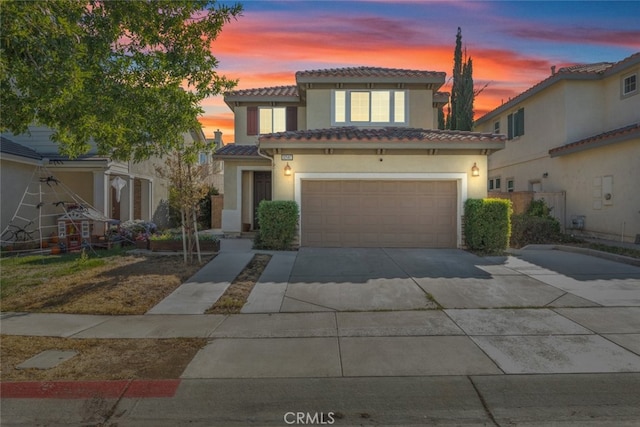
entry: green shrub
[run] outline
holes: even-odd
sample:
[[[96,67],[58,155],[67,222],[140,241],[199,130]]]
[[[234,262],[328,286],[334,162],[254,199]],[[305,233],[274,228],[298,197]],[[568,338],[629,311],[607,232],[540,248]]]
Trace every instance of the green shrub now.
[[[512,232],[510,242],[510,247],[519,248],[531,244],[538,244],[555,243],[563,240],[560,223],[550,215],[551,210],[543,199],[531,201],[525,213],[512,216]]]
[[[555,218],[533,216],[526,214],[512,215],[511,221],[512,223],[512,231],[510,243],[510,247],[519,248],[531,244],[536,244],[553,243],[560,240],[560,224]]]
[[[511,232],[511,224],[510,220],[511,212],[511,202],[506,199],[468,199],[465,203],[465,221],[464,228],[465,238],[467,246],[470,250],[486,254],[498,254],[507,249]]]
[[[269,201],[263,200],[258,207],[259,230],[254,241],[254,246],[259,249],[282,250],[286,250],[290,249],[295,239],[299,213],[298,204],[294,201]]]
[[[529,205],[526,211],[526,215],[531,216],[543,218],[549,218],[552,216],[550,215],[551,209],[547,205],[543,198],[539,200],[532,200]]]

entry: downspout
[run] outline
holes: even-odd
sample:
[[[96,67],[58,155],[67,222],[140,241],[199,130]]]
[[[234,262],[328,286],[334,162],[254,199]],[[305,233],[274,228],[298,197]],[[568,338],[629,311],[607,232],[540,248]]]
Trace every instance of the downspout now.
[[[260,149],[259,140],[256,145],[257,145],[257,152],[259,156],[264,158],[270,160],[271,164],[272,171],[271,186],[271,194],[273,198],[274,190],[274,176],[273,178],[274,172],[273,174],[275,167],[275,162],[274,158],[262,153],[261,153]],[[255,228],[255,223],[254,226]]]

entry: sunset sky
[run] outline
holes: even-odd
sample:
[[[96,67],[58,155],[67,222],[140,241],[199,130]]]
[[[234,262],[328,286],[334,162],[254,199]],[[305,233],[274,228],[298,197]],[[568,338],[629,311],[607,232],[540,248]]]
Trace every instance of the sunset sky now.
[[[290,1],[241,1],[245,13],[237,20],[225,25],[212,50],[219,62],[218,73],[239,81],[237,88],[242,89],[295,84],[295,72],[303,70],[363,66],[415,69],[446,72],[448,80],[451,75],[457,26],[462,28],[463,44],[474,65],[473,73],[476,89],[488,85],[475,101],[475,114],[477,118],[547,77],[553,64],[559,67],[581,63],[616,62],[640,50],[640,1],[499,1],[495,2],[483,1],[462,2],[454,1],[327,1],[294,0]],[[234,142],[232,113],[220,96],[204,101],[205,113],[200,120],[209,139],[215,130],[221,129],[225,143]],[[450,91],[450,82],[440,90]]]

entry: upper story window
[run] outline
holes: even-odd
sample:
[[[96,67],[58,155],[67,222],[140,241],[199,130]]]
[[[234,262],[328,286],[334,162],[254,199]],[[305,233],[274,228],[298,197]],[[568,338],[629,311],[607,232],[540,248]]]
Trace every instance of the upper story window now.
[[[209,163],[209,159],[208,154],[204,152],[200,152],[199,154],[199,158],[198,160],[201,165]]]
[[[494,121],[494,129],[493,133],[496,134],[500,134],[500,121],[496,121],[495,123]]]
[[[337,90],[333,92],[333,124],[338,125],[387,124],[404,124],[407,122],[406,105],[406,96],[405,91],[387,90]]]
[[[286,129],[286,110],[284,107],[274,108],[269,108],[261,107],[259,110],[259,133],[263,134],[279,132],[284,132]]]
[[[512,139],[519,136],[524,135],[525,131],[524,122],[524,108],[519,108],[515,113],[509,114],[507,118],[508,130],[508,139]]]
[[[297,130],[297,107],[293,106],[287,107],[247,107],[247,135],[254,135],[271,133]]]
[[[635,94],[638,92],[637,85],[637,74],[633,74],[623,78],[622,85],[622,96],[627,96]]]

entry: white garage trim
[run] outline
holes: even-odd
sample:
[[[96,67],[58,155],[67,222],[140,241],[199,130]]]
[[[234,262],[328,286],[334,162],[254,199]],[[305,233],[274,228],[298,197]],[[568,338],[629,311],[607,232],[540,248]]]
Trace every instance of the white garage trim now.
[[[391,181],[396,180],[409,180],[413,181],[420,180],[445,181],[451,181],[455,180],[457,183],[457,209],[456,222],[457,246],[462,248],[462,216],[464,203],[467,199],[468,175],[464,173],[295,173],[294,182],[294,197],[300,209],[299,223],[300,227],[299,235],[302,236],[302,187],[301,182],[304,180],[387,180]]]

